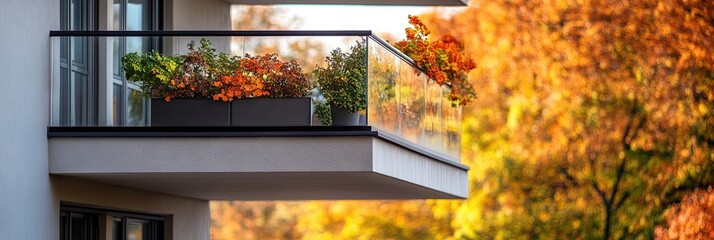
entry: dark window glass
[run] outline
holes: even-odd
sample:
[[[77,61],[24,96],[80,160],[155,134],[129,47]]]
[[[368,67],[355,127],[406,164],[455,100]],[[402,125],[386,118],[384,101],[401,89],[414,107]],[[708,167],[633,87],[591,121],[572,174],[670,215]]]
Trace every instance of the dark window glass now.
[[[83,213],[79,213],[67,211],[62,211],[60,214],[60,240],[91,240],[98,239],[98,216],[95,214]]]
[[[79,207],[61,206],[60,217],[60,240],[90,240],[99,239],[98,236],[105,236],[110,233],[112,240],[159,240],[163,239],[164,221],[161,216],[138,214],[140,213],[126,213]],[[111,223],[99,222],[100,216],[106,216],[113,220]],[[100,224],[110,224],[106,226],[100,226]],[[107,229],[101,231],[98,229]]]
[[[124,238],[124,229],[123,222],[122,218],[114,218],[112,232],[113,232],[112,237],[113,235],[113,240],[123,240]]]

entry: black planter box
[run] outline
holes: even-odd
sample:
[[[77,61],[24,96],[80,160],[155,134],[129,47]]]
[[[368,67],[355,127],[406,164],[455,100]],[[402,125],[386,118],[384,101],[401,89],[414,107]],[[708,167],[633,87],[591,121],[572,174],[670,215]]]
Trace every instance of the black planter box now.
[[[175,98],[168,102],[161,98],[151,98],[151,126],[230,126],[231,108],[229,102],[216,101],[206,98]]]
[[[335,126],[347,126],[360,125],[360,114],[358,113],[353,113],[345,109],[339,107],[331,106],[331,110],[332,125]]]
[[[311,126],[311,97],[291,98],[272,98],[262,97],[260,98],[253,98],[234,100],[231,105],[231,126]]]

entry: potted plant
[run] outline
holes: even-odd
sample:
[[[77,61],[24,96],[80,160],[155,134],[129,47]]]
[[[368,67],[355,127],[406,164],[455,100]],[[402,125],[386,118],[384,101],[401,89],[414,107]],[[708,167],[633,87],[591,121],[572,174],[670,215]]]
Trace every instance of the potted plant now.
[[[232,101],[231,106],[231,125],[236,126],[309,126],[311,122],[311,98],[307,97],[310,86],[305,73],[296,61],[283,62],[279,60],[277,54],[269,54],[258,56],[253,56],[246,54],[241,60],[240,67],[234,74],[222,77],[219,81],[215,82],[214,86],[220,87],[221,91],[214,96],[214,100]]]
[[[189,50],[188,54],[175,57],[168,57],[154,51],[143,53],[129,53],[122,58],[122,67],[130,80],[139,82],[145,95],[152,97],[152,126],[292,126],[297,125],[310,126],[311,99],[306,96],[311,86],[297,61],[284,62],[279,60],[277,54],[269,54],[257,56],[246,54],[243,58],[230,56],[224,53],[216,54],[216,49],[211,47],[210,41],[201,38],[201,45],[196,49],[192,43],[188,45]]]
[[[357,41],[355,46],[350,47],[350,52],[344,52],[339,48],[332,51],[330,55],[326,57],[327,67],[317,67],[316,74],[319,88],[321,92],[330,106],[332,125],[358,125],[359,121],[360,113],[366,109],[367,95],[367,50],[364,41]]]
[[[406,33],[407,39],[397,42],[394,46],[412,59],[425,73],[430,78],[440,85],[445,86],[450,90],[448,96],[450,100],[459,105],[466,105],[472,101],[476,96],[472,86],[468,80],[468,72],[477,66],[464,52],[464,48],[463,43],[457,40],[454,36],[447,34],[435,41],[431,42],[427,39],[431,31],[421,21],[417,16],[409,16],[409,23],[413,26],[406,29]]]
[[[230,126],[230,103],[214,101],[210,98],[221,89],[213,85],[217,78],[230,72],[237,68],[240,59],[236,57],[230,57],[224,53],[216,54],[209,40],[201,38],[200,45],[197,49],[193,43],[188,44],[189,54],[178,56],[165,56],[155,51],[140,53],[130,53],[122,57],[122,67],[128,79],[140,83],[144,95],[151,97],[151,126]]]

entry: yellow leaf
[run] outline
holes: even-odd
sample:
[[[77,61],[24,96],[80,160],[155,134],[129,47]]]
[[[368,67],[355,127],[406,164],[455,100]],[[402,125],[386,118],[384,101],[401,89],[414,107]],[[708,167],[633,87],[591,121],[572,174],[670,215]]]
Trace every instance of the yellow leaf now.
[[[704,115],[708,113],[708,109],[706,105],[704,103],[700,103],[698,106],[698,109],[701,114]]]

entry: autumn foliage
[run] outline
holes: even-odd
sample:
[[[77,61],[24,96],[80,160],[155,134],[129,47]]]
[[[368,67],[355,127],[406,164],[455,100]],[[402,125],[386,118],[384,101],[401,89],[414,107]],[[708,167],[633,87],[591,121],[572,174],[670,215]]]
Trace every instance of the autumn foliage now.
[[[429,38],[436,38],[450,34],[463,41],[467,56],[478,61],[480,66],[468,75],[468,79],[479,92],[480,99],[463,108],[461,162],[471,167],[469,174],[470,193],[468,199],[455,201],[441,200],[386,202],[309,202],[294,206],[295,212],[285,213],[297,221],[291,237],[309,239],[354,239],[364,236],[374,239],[651,239],[655,237],[689,239],[696,232],[709,239],[712,196],[709,186],[714,186],[714,11],[714,1],[706,0],[549,0],[539,1],[517,0],[470,1],[469,6],[444,16],[436,12],[419,16],[429,28]],[[264,222],[268,226],[280,225],[280,220]],[[238,203],[246,207],[254,203]]]
[[[694,240],[714,239],[714,186],[707,189],[698,189],[685,196],[680,203],[676,205],[666,213],[667,227],[658,227],[655,232],[656,239],[667,240],[683,239]]]
[[[217,101],[231,101],[235,99],[259,97],[263,96],[278,97],[304,97],[310,89],[310,84],[301,66],[294,60],[285,62],[280,60],[276,53],[252,56],[248,53],[242,58],[224,53],[216,53],[216,49],[212,48],[210,41],[204,38],[200,40],[200,45],[197,49],[193,43],[188,43],[188,54],[177,56],[165,56],[155,51],[143,53],[130,53],[122,58],[122,67],[130,80],[140,82],[143,93],[151,97],[160,97],[168,101],[175,97],[192,98],[211,98]]]
[[[431,42],[429,40],[430,31],[424,23],[420,20],[418,16],[409,16],[409,23],[413,26],[406,29],[406,35],[407,39],[397,42],[394,46],[408,56],[421,68],[426,72],[424,73],[440,85],[447,85],[450,89],[449,97],[452,101],[456,101],[461,105],[466,105],[472,101],[476,96],[473,87],[470,83],[468,77],[468,73],[477,66],[471,58],[466,55],[463,43],[457,40],[453,35],[447,34],[435,41]]]
[[[229,73],[238,65],[239,59],[235,57],[230,57],[225,54],[216,54],[210,43],[207,39],[202,39],[198,48],[192,43],[187,44],[189,52],[181,57],[182,62],[179,74],[171,79],[167,90],[153,93],[164,97],[167,102],[172,98],[178,97],[193,98],[208,98],[215,94],[219,89],[213,84],[217,79]]]
[[[294,97],[305,96],[309,90],[310,84],[300,66],[294,61],[284,62],[278,59],[277,54],[268,54],[256,56],[246,55],[240,60],[240,67],[231,75],[222,76],[219,80],[212,84],[221,90],[213,96],[213,100],[232,101],[233,99],[250,98],[263,96],[280,97]]]

